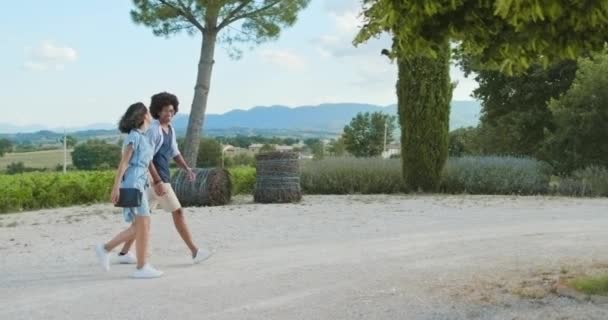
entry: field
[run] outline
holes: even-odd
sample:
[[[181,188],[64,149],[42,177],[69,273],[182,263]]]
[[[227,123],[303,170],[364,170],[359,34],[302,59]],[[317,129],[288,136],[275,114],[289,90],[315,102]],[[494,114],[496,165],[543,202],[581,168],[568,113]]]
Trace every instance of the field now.
[[[54,169],[58,164],[63,164],[64,156],[63,150],[44,150],[46,151],[41,151],[18,153],[9,153],[0,158],[0,171],[5,170],[8,165],[12,163],[23,162],[26,167],[33,168],[47,168]],[[68,150],[68,154],[67,161],[69,166],[72,162],[70,154],[72,150]]]

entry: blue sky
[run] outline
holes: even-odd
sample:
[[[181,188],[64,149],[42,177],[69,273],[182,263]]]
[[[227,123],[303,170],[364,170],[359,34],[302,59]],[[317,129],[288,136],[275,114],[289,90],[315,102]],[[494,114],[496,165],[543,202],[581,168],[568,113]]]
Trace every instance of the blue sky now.
[[[0,23],[0,73],[4,112],[1,122],[16,125],[41,124],[52,127],[73,127],[95,123],[115,123],[129,104],[136,101],[147,103],[153,93],[166,90],[177,94],[181,101],[180,112],[189,112],[192,97],[201,36],[176,35],[168,39],[154,36],[149,28],[133,24],[129,15],[132,1],[74,0],[40,1],[19,0],[5,6],[5,14]],[[248,44],[238,46],[245,52],[240,60],[231,59],[224,44],[217,48],[207,113],[223,113],[231,110],[278,104],[290,106],[314,105],[326,102],[356,102],[386,105],[396,102],[395,91],[396,67],[378,52],[391,44],[387,36],[355,49],[351,43],[360,23],[358,15],[361,6],[358,0],[312,0],[308,8],[301,13],[295,26],[284,31],[279,39],[250,49]],[[471,79],[465,79],[456,68],[452,68],[452,78],[460,82],[454,94],[454,100],[471,100],[470,94],[477,84]]]

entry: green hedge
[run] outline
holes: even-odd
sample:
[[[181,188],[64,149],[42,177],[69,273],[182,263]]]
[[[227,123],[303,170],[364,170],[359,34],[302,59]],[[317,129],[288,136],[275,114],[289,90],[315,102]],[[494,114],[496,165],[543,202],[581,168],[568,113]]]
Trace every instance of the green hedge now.
[[[387,194],[398,193],[406,191],[401,172],[401,163],[399,159],[394,159],[386,160],[375,158],[330,158],[322,160],[303,162],[301,166],[301,186],[305,194]]]
[[[229,170],[232,181],[233,191],[233,195],[242,194],[252,194],[254,190],[256,176],[256,172],[255,168],[247,166],[238,166],[227,169]]]
[[[604,197],[608,196],[608,169],[597,166],[591,166],[581,170],[577,170],[569,177],[563,178],[559,180],[556,187],[554,187],[554,192],[559,195],[572,196],[597,197]]]
[[[46,172],[26,173],[14,175],[0,175],[0,212],[7,212],[77,205],[108,201],[114,176],[114,171],[98,171],[96,172],[70,172],[66,174],[54,172]]]
[[[11,175],[0,175],[0,213],[14,212],[19,211],[87,204],[109,201],[109,196],[114,179],[115,171],[73,171],[65,174],[58,172],[40,172]],[[236,167],[229,169],[233,183],[233,194],[243,193],[248,194],[252,193],[255,182],[255,169],[251,167]]]
[[[531,159],[504,157],[465,157],[450,159],[442,172],[441,191],[448,193],[493,194],[508,194],[529,195],[551,193],[572,196],[608,196],[608,170],[600,167],[592,167],[575,172],[571,177],[560,179],[553,188],[549,188],[551,169],[542,162]],[[0,213],[77,205],[108,201],[115,171],[75,171],[65,174],[58,172],[40,172],[11,175],[0,175]],[[401,173],[400,159],[389,159],[330,158],[316,161],[302,161],[301,166],[301,186],[305,194],[389,194],[407,192]],[[252,194],[255,184],[255,168],[247,166],[229,168],[233,187],[233,194]]]
[[[526,158],[485,156],[487,157],[465,157],[449,159],[442,173],[441,190],[448,193],[489,194],[518,195],[548,194],[551,174],[551,167],[540,161]]]

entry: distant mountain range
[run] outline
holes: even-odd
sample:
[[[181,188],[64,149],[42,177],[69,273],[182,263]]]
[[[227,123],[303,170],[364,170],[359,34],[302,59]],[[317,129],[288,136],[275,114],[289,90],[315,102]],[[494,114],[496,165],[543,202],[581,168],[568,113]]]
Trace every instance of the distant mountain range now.
[[[393,115],[397,115],[397,105],[384,106],[350,103],[340,103],[338,104],[324,104],[317,106],[304,106],[293,108],[282,106],[257,107],[247,110],[234,110],[221,115],[210,114],[206,117],[205,126],[206,130],[235,128],[266,129],[315,130],[334,132],[341,132],[346,124],[359,112],[383,112]],[[480,108],[479,103],[474,101],[453,101],[452,106],[452,112],[450,124],[452,129],[469,126],[474,126],[478,123]],[[174,120],[175,128],[180,131],[186,129],[188,122],[188,115],[178,115]]]
[[[213,136],[222,135],[244,134],[249,135],[255,134],[268,135],[296,135],[296,133],[302,133],[310,135],[328,135],[337,134],[342,131],[344,126],[359,112],[383,112],[393,115],[397,114],[397,105],[381,106],[368,104],[348,103],[337,103],[335,104],[323,104],[316,106],[304,106],[292,108],[284,106],[254,107],[248,110],[235,110],[222,114],[210,114],[206,116],[204,129],[206,134]],[[479,120],[480,104],[475,101],[453,101],[451,110],[450,125],[451,130],[463,127],[476,126]],[[38,125],[26,126],[15,126],[8,124],[0,124],[0,135],[14,138],[18,140],[25,139],[33,133],[47,135],[64,131]],[[67,131],[83,137],[118,134],[114,124],[95,124],[76,128],[71,128]],[[180,135],[185,133],[188,122],[188,114],[178,114],[174,120],[174,126]]]

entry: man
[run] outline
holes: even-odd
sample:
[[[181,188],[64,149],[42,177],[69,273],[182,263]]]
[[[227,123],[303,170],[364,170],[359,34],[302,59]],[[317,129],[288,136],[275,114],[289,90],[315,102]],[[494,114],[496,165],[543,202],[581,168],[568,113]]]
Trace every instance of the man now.
[[[151,209],[160,206],[163,210],[172,214],[174,224],[180,236],[191,251],[193,263],[199,263],[210,257],[210,251],[204,247],[197,247],[194,243],[185,219],[183,210],[170,183],[170,162],[172,158],[179,167],[186,171],[190,181],[194,181],[195,175],[182,156],[178,148],[175,131],[171,124],[172,119],[178,111],[179,102],[176,96],[165,91],[151,96],[150,112],[154,120],[146,133],[154,149],[154,156],[149,168],[153,181],[153,188],[148,188],[148,197]],[[126,242],[118,257],[119,263],[136,263],[135,257],[128,252],[134,240]]]

